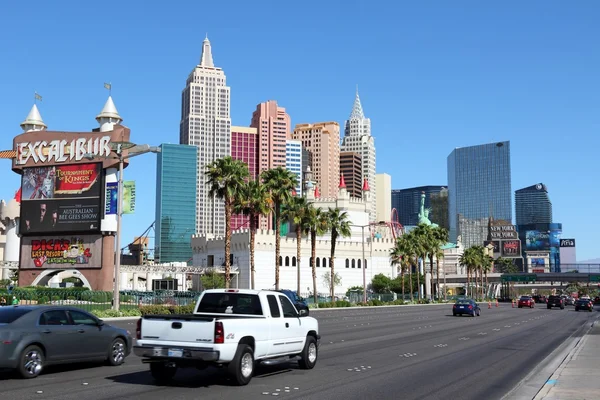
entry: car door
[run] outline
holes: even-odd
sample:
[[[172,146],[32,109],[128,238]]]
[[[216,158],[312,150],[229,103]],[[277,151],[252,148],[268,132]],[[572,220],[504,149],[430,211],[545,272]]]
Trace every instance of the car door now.
[[[77,346],[81,346],[83,350],[81,356],[87,358],[93,358],[106,356],[108,354],[111,338],[102,327],[98,325],[97,319],[89,314],[82,311],[69,310],[68,312],[75,327],[77,332],[76,340]]]
[[[303,327],[301,325],[301,319],[296,309],[287,296],[279,295],[283,318],[285,322],[286,334],[286,352],[294,353],[294,352],[301,352],[304,344],[305,335]]]
[[[271,356],[286,353],[285,345],[286,341],[287,333],[285,326],[285,322],[281,312],[280,306],[275,295],[270,294],[266,296],[269,307],[270,315],[269,321],[270,339],[270,344],[268,347],[268,355]]]
[[[50,362],[55,362],[75,359],[79,356],[80,349],[74,345],[77,339],[77,333],[75,327],[71,323],[65,310],[50,310],[41,314],[38,324],[42,343],[46,351],[46,359]]]

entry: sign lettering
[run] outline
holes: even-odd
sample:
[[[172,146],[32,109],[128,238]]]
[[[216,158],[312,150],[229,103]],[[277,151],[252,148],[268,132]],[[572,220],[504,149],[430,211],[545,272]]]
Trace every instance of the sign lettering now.
[[[575,247],[575,239],[561,239],[560,242],[560,247]]]
[[[48,162],[61,163],[67,161],[81,161],[87,155],[98,156],[102,157],[109,156],[111,152],[110,144],[111,136],[106,136],[87,139],[83,138],[74,139],[70,143],[66,140],[53,140],[49,142],[43,141],[17,143],[17,152],[16,165],[25,165],[31,158],[35,164]]]

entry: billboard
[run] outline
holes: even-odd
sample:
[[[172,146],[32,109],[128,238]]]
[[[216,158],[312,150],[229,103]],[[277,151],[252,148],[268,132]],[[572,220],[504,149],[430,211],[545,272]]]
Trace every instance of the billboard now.
[[[532,258],[531,260],[530,258],[531,268],[531,272],[536,273],[544,273],[545,271],[545,259],[543,258]]]
[[[516,239],[517,240],[503,240],[501,243],[501,257],[508,258],[521,258],[521,244],[520,240]]]
[[[576,247],[575,240],[576,239],[560,239],[560,246],[561,248],[565,248]]]
[[[22,183],[20,233],[25,236],[39,234],[67,232],[97,232],[100,228],[103,180],[101,163],[90,163],[86,164],[78,164],[23,168]]]
[[[505,224],[501,225],[493,225],[489,227],[489,233],[492,239],[492,240],[511,239],[518,239],[518,233],[514,225]]]
[[[532,230],[528,230],[525,235],[526,239],[526,251],[548,251],[550,248],[550,233],[547,231]]]
[[[71,268],[84,269],[97,268],[101,268],[102,264],[102,235],[82,235],[80,236],[44,236],[33,238],[24,237],[21,248],[20,269]]]

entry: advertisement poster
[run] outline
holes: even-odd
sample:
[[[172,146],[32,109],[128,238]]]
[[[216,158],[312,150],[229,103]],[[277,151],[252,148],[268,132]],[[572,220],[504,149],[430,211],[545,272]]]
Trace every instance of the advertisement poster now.
[[[23,168],[21,198],[20,233],[24,236],[49,233],[96,232],[100,230],[100,208],[102,203],[101,192],[103,187],[102,170],[102,163],[89,163],[85,164],[65,165]]]
[[[538,251],[543,250],[548,251],[550,248],[550,236],[549,232],[547,232],[536,230],[527,230],[526,233],[526,251]]]
[[[124,181],[123,184],[123,214],[133,214],[135,211],[135,181]]]
[[[74,236],[52,236],[36,238],[23,238],[23,243],[21,250],[20,269],[69,268],[75,268],[79,269],[92,268],[101,268],[102,256],[102,237],[99,235],[86,235]]]
[[[544,273],[545,271],[545,259],[543,258],[533,258],[530,260],[531,264],[531,268],[533,273]]]
[[[521,244],[520,240],[505,240],[501,242],[501,256],[509,258],[516,258],[521,257]]]
[[[105,213],[105,215],[112,215],[117,214],[118,190],[118,182],[108,182],[106,185]]]

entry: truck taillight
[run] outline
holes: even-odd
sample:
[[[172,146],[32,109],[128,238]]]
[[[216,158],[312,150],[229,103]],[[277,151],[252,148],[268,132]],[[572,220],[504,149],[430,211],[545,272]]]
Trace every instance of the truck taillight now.
[[[217,344],[223,344],[225,336],[223,327],[222,322],[215,322],[214,343]]]
[[[136,339],[141,339],[141,332],[142,318],[138,319],[136,327]]]

